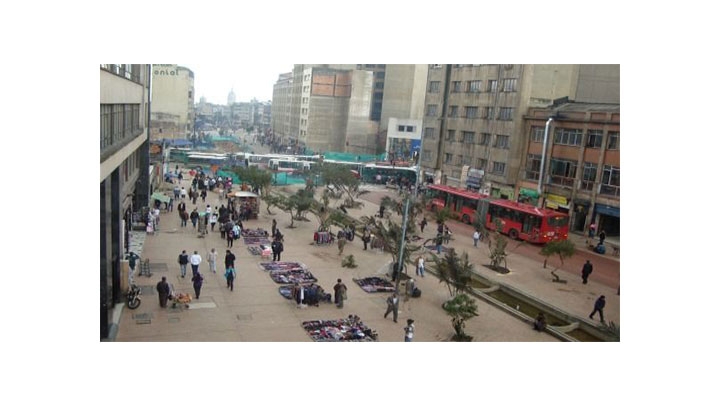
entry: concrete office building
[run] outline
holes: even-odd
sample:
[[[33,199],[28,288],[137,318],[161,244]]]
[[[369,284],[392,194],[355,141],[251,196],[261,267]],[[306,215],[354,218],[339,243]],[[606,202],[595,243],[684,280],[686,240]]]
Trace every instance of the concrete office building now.
[[[126,283],[121,276],[122,261],[129,245],[129,234],[133,213],[148,205],[152,179],[149,166],[149,118],[151,65],[101,64],[100,69],[100,211],[100,339],[108,338],[113,332],[113,319],[120,314],[116,313],[117,305],[123,301]]]
[[[578,102],[619,103],[619,65],[435,65],[429,65],[423,127],[422,165],[425,172],[431,174],[434,182],[465,188],[478,189],[499,198],[517,199],[515,187],[518,180],[526,137],[523,120],[528,108],[549,106],[555,99],[566,97]],[[480,177],[469,178],[468,172],[473,172]]]
[[[187,68],[172,64],[152,65],[153,80],[152,89],[152,96],[153,104],[151,120],[151,132],[150,136],[152,140],[166,138],[185,139],[193,132],[195,119],[194,104],[194,73]]]

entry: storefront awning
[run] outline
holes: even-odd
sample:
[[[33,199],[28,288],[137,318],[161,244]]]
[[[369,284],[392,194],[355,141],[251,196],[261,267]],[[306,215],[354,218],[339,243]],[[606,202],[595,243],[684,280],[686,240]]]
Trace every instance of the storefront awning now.
[[[558,208],[569,209],[568,201],[566,197],[561,196],[552,194],[548,194],[546,198],[546,204],[545,202],[546,207],[556,209]]]
[[[535,190],[524,188],[520,188],[519,193],[520,196],[525,196],[533,198],[537,198],[541,195]]]

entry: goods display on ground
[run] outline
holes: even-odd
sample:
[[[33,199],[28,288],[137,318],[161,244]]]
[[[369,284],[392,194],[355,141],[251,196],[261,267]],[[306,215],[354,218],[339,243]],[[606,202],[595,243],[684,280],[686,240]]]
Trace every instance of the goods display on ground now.
[[[383,278],[377,277],[366,277],[368,278],[357,279],[353,279],[363,290],[369,293],[380,292],[394,292],[395,290],[394,284],[387,280]]]
[[[362,323],[357,315],[350,315],[348,318],[335,320],[320,320],[306,321],[302,323],[303,327],[314,341],[322,342],[333,341],[377,341],[377,333]]]

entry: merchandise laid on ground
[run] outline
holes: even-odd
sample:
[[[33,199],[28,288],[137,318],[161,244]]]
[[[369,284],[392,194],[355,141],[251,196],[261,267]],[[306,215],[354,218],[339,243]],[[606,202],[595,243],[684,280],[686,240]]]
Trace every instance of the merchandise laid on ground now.
[[[269,273],[270,277],[278,284],[291,284],[300,283],[300,284],[316,282],[318,280],[310,272],[304,269],[292,269],[288,270],[271,270]]]
[[[267,262],[259,263],[262,269],[268,271],[285,270],[304,269],[308,268],[302,263],[298,262],[292,262],[276,261],[274,262]]]
[[[268,232],[261,228],[255,229],[244,229],[240,232],[246,245],[257,245],[264,244],[269,245],[270,241],[268,238]]]
[[[306,321],[302,323],[303,327],[314,341],[322,342],[333,341],[377,341],[377,333],[363,324],[358,316],[350,315],[348,318],[336,320],[322,320]]]
[[[380,292],[394,292],[395,288],[393,284],[389,281],[385,279],[378,277],[368,277],[361,279],[353,279],[363,290],[369,293]]]
[[[270,240],[266,237],[243,237],[244,243],[247,245],[255,245],[266,244],[270,244]]]
[[[269,233],[265,230],[261,228],[253,229],[248,229],[246,228],[241,231],[241,236],[246,237],[268,237]]]
[[[305,290],[304,295],[307,305],[314,305],[320,302],[325,302],[329,303],[332,302],[332,298],[331,294],[325,292],[325,290],[320,286],[316,285],[318,288],[314,290],[314,296],[311,286],[306,285],[302,285]],[[292,299],[292,293],[293,285],[282,285],[278,290],[283,297],[287,299]]]
[[[268,245],[259,244],[261,245],[253,245],[247,246],[248,251],[253,255],[258,256],[271,256],[272,254],[271,247]]]

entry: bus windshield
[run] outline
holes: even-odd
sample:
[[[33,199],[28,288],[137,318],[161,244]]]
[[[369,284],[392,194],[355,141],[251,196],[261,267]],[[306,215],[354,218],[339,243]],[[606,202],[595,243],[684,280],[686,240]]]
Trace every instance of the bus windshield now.
[[[562,227],[567,226],[569,220],[569,216],[550,216],[548,217],[547,218],[547,222],[549,226],[556,227]]]

